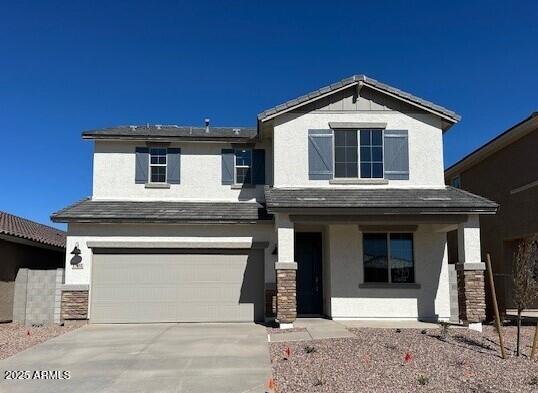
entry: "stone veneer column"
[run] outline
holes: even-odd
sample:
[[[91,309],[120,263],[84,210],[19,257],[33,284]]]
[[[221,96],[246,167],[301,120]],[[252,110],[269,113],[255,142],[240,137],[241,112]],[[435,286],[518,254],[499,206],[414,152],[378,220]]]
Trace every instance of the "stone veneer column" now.
[[[89,294],[88,285],[64,285],[62,289],[61,298],[61,307],[60,318],[63,322],[72,323],[86,323],[88,319],[88,310]]]
[[[458,257],[459,261],[456,267],[457,272],[458,290],[459,316],[464,323],[468,323],[470,328],[481,331],[481,324],[485,319],[485,296],[484,279],[485,263],[481,262],[480,235],[479,219],[478,215],[470,215],[467,221],[458,225]]]
[[[292,328],[297,315],[296,298],[296,276],[297,264],[294,260],[294,228],[293,223],[289,220],[289,216],[285,214],[278,214],[275,221],[277,230],[278,246],[278,260],[275,265],[277,282],[277,312],[276,319],[281,328]]]
[[[456,264],[457,271],[458,289],[459,317],[463,321],[472,324],[478,324],[485,320],[485,307],[484,272],[485,268],[482,263],[472,264]]]

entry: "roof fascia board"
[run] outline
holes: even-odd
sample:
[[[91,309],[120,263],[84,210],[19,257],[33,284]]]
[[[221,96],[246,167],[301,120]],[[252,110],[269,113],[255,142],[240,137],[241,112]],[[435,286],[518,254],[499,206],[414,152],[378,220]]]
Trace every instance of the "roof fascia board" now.
[[[420,104],[414,101],[390,92],[386,90],[369,83],[368,81],[358,80],[336,89],[327,92],[321,95],[289,107],[267,116],[259,121],[263,123],[276,117],[323,98],[349,88],[355,85],[358,85],[358,94],[364,86],[372,89],[419,108],[442,118],[452,125],[456,124],[458,121],[451,117]]]
[[[445,208],[441,207],[437,208],[386,208],[380,207],[376,208],[344,207],[284,207],[280,206],[272,207],[267,206],[268,213],[277,213],[317,215],[336,215],[340,214],[345,215],[347,214],[352,215],[389,215],[396,216],[419,215],[446,215],[489,214],[496,214],[497,208]]]
[[[469,154],[445,170],[445,178],[447,179],[461,173],[477,164],[483,160],[501,150],[505,147],[525,136],[534,130],[538,125],[538,115],[532,115],[532,116],[515,125]]]
[[[297,104],[298,105],[290,106],[290,107],[274,113],[260,120],[263,123],[283,114],[291,111],[308,104],[341,91],[353,86],[359,84],[359,81],[355,81],[334,90],[329,91],[318,96]]]
[[[175,142],[206,143],[223,143],[234,142],[239,143],[252,142],[256,142],[260,140],[259,136],[252,138],[246,138],[210,137],[197,138],[195,137],[162,137],[140,136],[93,136],[83,135],[82,140],[89,140],[124,141],[133,141],[137,142],[144,141],[169,142]]]
[[[24,238],[18,236],[14,236],[5,234],[0,234],[0,239],[9,242],[30,246],[50,250],[64,252],[65,247],[61,247],[43,243]]]

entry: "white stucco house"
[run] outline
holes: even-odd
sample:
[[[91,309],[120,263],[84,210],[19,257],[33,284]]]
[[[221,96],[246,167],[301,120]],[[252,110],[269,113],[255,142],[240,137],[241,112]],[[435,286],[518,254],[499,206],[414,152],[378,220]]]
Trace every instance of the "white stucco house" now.
[[[94,141],[92,196],[52,214],[53,221],[68,223],[65,283],[62,298],[63,319],[88,319],[90,323],[261,321],[275,317],[282,327],[291,327],[297,315],[322,315],[335,319],[449,320],[450,308],[447,248],[447,231],[459,230],[458,276],[460,319],[477,324],[484,318],[483,264],[480,258],[479,214],[495,214],[498,205],[482,197],[444,185],[443,162],[443,133],[461,119],[456,113],[362,75],[356,75],[260,113],[255,127],[190,127],[157,125],[116,127],[83,132],[83,139]]]

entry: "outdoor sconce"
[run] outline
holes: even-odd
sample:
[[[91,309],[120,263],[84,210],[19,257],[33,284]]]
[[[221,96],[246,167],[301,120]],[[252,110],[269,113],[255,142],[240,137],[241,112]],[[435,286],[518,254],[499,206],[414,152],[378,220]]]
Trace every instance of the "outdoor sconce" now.
[[[81,269],[83,268],[82,261],[82,257],[80,256],[81,252],[78,244],[77,242],[73,250],[70,254],[73,255],[72,260],[71,258],[70,265],[71,263],[73,269]]]

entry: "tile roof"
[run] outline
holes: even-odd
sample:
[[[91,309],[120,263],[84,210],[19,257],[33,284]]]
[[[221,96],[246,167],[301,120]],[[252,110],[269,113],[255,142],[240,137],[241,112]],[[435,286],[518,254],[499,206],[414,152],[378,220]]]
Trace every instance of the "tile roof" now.
[[[461,116],[454,112],[446,108],[401,90],[393,87],[361,74],[357,74],[341,80],[328,86],[326,86],[266,110],[258,115],[258,120],[263,121],[268,117],[279,113],[284,110],[298,106],[331,92],[360,82],[367,86],[369,85],[388,93],[392,94],[401,99],[410,101],[410,102],[427,108],[450,119],[454,124],[461,120]]]
[[[150,139],[163,140],[175,139],[190,140],[197,140],[201,139],[214,140],[251,140],[257,137],[257,127],[208,127],[196,127],[172,125],[140,125],[138,126],[121,126],[92,130],[84,131],[81,136],[85,139],[141,139],[146,140]]]
[[[57,247],[65,248],[66,232],[41,224],[1,211],[0,212],[0,235],[6,235],[20,238],[46,245]]]
[[[298,188],[273,188],[266,185],[265,192],[267,211],[272,212],[281,209],[306,208],[353,208],[367,212],[375,213],[384,212],[398,214],[413,213],[494,213],[499,205],[487,199],[456,188],[449,187],[437,189],[420,189],[416,188],[402,189],[391,188],[377,189]]]
[[[55,222],[68,222],[72,221],[83,222],[160,222],[164,223],[183,222],[251,222],[270,219],[260,204],[249,202],[195,202],[173,201],[97,201],[86,199],[65,208],[53,214],[51,219]]]

